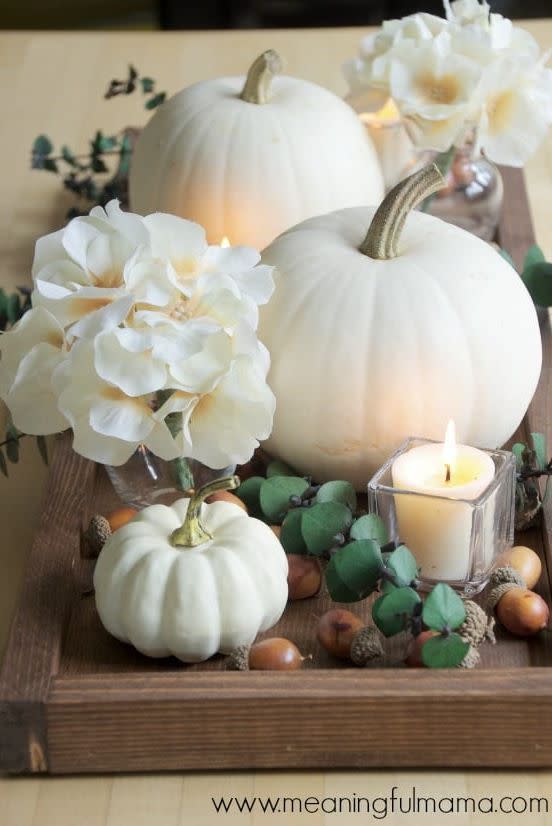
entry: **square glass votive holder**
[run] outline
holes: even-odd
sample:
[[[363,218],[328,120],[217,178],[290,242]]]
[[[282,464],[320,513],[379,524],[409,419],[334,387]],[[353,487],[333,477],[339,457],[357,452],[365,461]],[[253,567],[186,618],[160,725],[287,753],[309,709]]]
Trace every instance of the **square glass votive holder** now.
[[[428,589],[438,582],[445,582],[462,595],[469,597],[481,591],[486,585],[496,557],[513,544],[515,507],[516,462],[512,452],[500,450],[481,450],[491,459],[495,469],[494,476],[485,489],[475,498],[454,498],[454,491],[435,494],[393,486],[392,466],[399,457],[416,447],[440,443],[428,439],[409,437],[374,475],[368,484],[368,497],[369,511],[380,516],[388,528],[389,540],[405,544],[415,556],[420,570],[421,589]]]

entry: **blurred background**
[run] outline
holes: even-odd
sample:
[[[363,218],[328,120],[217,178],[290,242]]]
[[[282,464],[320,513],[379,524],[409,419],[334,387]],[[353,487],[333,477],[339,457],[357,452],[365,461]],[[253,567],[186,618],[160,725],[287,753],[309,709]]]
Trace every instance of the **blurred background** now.
[[[269,28],[367,25],[380,23],[382,19],[397,17],[416,11],[425,11],[442,14],[442,3],[438,0],[202,0],[196,3],[183,0],[24,0],[0,0],[0,29],[74,29],[93,28],[150,29]],[[492,10],[514,18],[545,17],[552,13],[552,0],[497,0],[491,2]]]

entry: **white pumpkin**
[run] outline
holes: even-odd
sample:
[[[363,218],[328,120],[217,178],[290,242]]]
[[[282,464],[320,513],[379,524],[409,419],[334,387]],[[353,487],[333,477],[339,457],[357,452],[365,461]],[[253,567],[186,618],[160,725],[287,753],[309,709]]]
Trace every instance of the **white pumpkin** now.
[[[272,356],[268,380],[277,400],[273,434],[265,445],[270,453],[319,480],[348,479],[360,490],[392,451],[410,434],[442,440],[448,420],[454,418],[461,442],[492,449],[505,443],[521,421],[536,388],[541,366],[541,341],[536,312],[528,292],[512,267],[488,244],[454,226],[419,211],[406,215],[418,201],[444,184],[436,167],[428,167],[392,189],[378,211],[371,207],[346,210],[309,220],[283,234],[263,252],[263,262],[277,266],[276,292],[261,314],[259,334]]]
[[[96,606],[103,625],[115,637],[151,657],[174,655],[185,662],[203,661],[217,652],[227,653],[237,646],[251,643],[259,631],[269,629],[280,617],[287,602],[287,557],[278,539],[266,524],[249,516],[237,505],[224,501],[202,504],[204,498],[215,490],[236,487],[240,480],[235,478],[219,480],[202,488],[190,499],[181,499],[171,506],[153,505],[143,510],[129,523],[112,534],[102,549],[94,573]]]
[[[272,77],[282,66],[277,53],[268,50],[254,62],[247,77],[222,77],[191,85],[161,105],[145,128],[135,146],[130,172],[129,191],[131,209],[143,214],[163,210],[197,222],[206,228],[209,243],[219,243],[225,235],[234,244],[245,244],[260,249],[298,221],[339,208],[379,202],[383,194],[383,179],[375,151],[363,125],[350,107],[333,93],[314,84],[291,77]]]

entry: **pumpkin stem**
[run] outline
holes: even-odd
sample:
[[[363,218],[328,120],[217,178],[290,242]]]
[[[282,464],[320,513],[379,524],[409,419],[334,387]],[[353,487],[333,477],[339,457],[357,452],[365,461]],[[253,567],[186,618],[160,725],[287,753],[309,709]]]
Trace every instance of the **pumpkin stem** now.
[[[373,218],[365,238],[359,248],[360,252],[374,259],[385,260],[398,256],[398,244],[407,216],[414,207],[428,196],[441,189],[445,186],[445,180],[441,172],[436,164],[430,164],[398,183],[386,196],[378,208]]]
[[[270,49],[261,54],[253,63],[249,69],[243,89],[240,96],[242,100],[250,103],[259,104],[263,104],[268,102],[270,98],[270,89],[272,80],[274,76],[282,71],[283,66],[281,58],[275,50]]]
[[[232,490],[239,486],[240,480],[238,476],[233,476],[217,479],[205,485],[196,491],[190,499],[184,523],[171,534],[171,542],[174,546],[195,547],[205,543],[213,538],[209,532],[202,526],[200,517],[202,504],[206,498],[216,491],[221,490]]]

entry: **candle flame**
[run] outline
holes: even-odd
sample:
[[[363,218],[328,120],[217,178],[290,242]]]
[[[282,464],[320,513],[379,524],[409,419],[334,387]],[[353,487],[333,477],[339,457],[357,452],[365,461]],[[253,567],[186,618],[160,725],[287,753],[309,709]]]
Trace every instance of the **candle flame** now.
[[[457,452],[456,431],[454,420],[450,419],[446,429],[445,439],[443,447],[443,459],[445,467],[445,481],[449,482],[456,465]]]
[[[360,119],[367,124],[376,126],[381,125],[398,123],[401,119],[400,113],[391,96],[377,112],[364,112],[360,114]]]
[[[231,245],[229,240],[227,236],[224,236],[221,241],[220,246],[222,248],[229,248]]]

